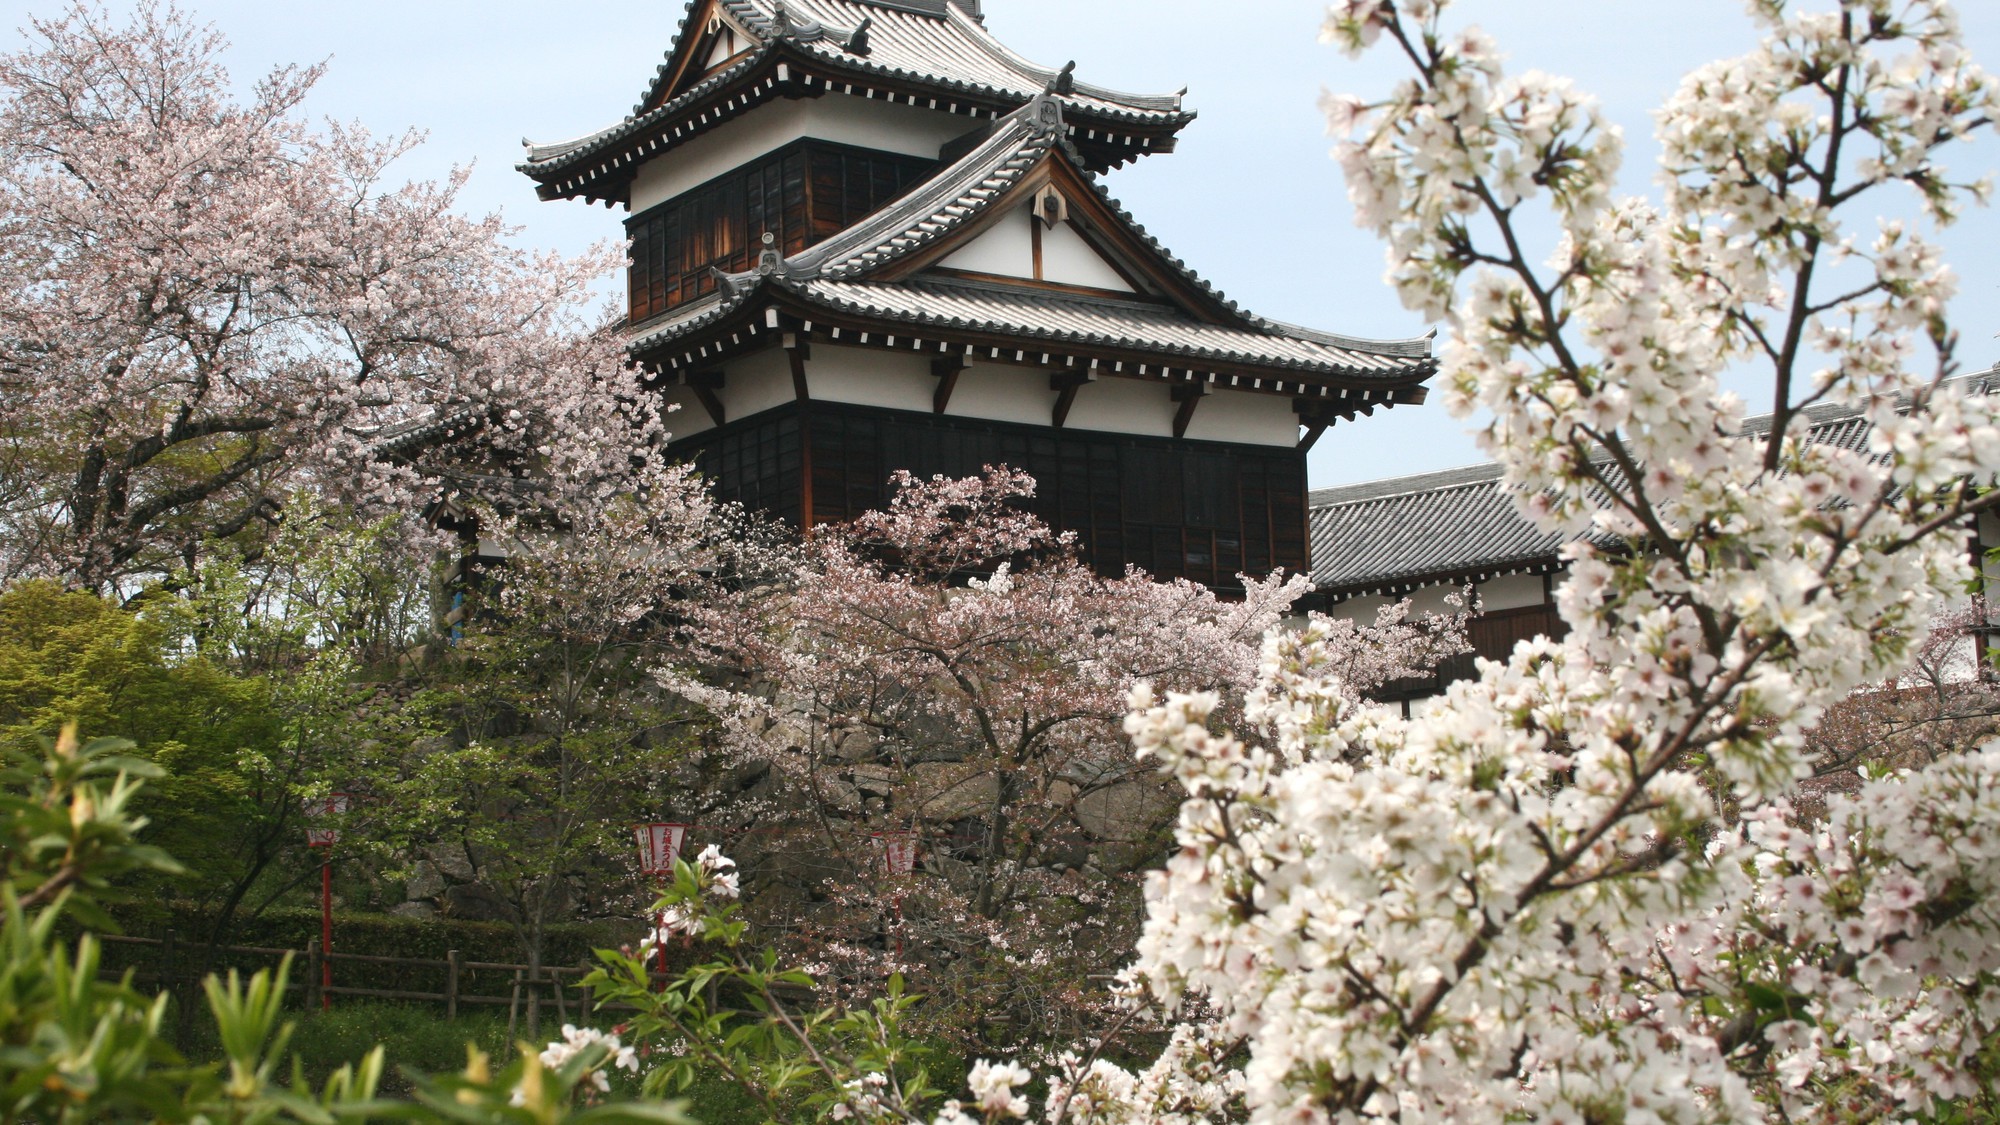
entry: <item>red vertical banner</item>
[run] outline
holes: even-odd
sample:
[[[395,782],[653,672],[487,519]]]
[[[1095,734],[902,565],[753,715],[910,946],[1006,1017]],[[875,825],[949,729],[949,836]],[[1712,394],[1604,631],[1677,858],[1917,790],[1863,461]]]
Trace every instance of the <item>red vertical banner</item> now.
[[[643,873],[650,875],[671,874],[687,831],[687,825],[674,823],[653,823],[635,827],[635,833],[640,851]]]
[[[878,834],[877,839],[882,843],[884,868],[891,877],[907,876],[913,872],[917,856],[917,841],[913,833],[899,832]]]
[[[684,823],[650,823],[636,826],[634,830],[640,854],[642,870],[645,875],[671,877],[688,828]],[[657,921],[661,932],[656,933],[654,940],[657,971],[664,976],[666,969],[666,936],[664,932],[666,918],[663,913]]]

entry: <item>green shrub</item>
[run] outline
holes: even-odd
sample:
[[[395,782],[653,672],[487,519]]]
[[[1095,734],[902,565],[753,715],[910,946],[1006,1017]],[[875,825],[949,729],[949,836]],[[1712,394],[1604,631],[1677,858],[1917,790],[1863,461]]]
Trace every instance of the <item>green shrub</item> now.
[[[309,1077],[318,1083],[353,1059],[362,1057],[379,1044],[398,1066],[433,1073],[449,1072],[465,1067],[467,1043],[501,1059],[511,1054],[504,1015],[481,1014],[445,1021],[435,1006],[388,1003],[339,1004],[329,1011],[313,1013],[301,1019],[291,1045]],[[405,1087],[398,1073],[386,1077],[385,1089],[398,1092]]]

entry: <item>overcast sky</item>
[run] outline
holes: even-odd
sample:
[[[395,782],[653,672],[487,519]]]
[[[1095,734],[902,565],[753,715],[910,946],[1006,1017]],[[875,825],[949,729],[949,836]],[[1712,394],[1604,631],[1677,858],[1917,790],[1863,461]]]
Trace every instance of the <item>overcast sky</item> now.
[[[1108,177],[1112,192],[1166,245],[1240,304],[1266,316],[1355,336],[1416,336],[1430,327],[1403,309],[1382,281],[1382,250],[1354,226],[1315,104],[1322,87],[1377,97],[1398,74],[1388,54],[1356,64],[1315,39],[1323,4],[1305,0],[987,0],[987,24],[1001,41],[1046,66],[1076,59],[1079,79],[1137,92],[1164,94],[1185,85],[1199,117],[1184,133],[1178,153],[1151,156]],[[411,178],[435,176],[454,164],[473,164],[466,209],[504,212],[526,244],[573,250],[620,233],[620,213],[578,203],[538,203],[529,182],[515,171],[520,140],[553,141],[593,131],[628,113],[664,54],[684,9],[682,0],[575,0],[568,4],[504,0],[319,0],[295,5],[256,0],[184,0],[184,6],[218,25],[233,42],[230,65],[239,85],[280,63],[328,61],[330,70],[308,106],[316,114],[361,123],[380,133],[420,127],[430,139],[406,166]],[[1749,50],[1755,40],[1741,0],[1463,0],[1457,14],[1495,35],[1515,68],[1567,75],[1602,101],[1629,141],[1624,190],[1649,194],[1657,157],[1650,114],[1696,64]],[[1314,487],[1455,466],[1480,459],[1463,425],[1433,406],[1397,409],[1329,430],[1310,458]],[[1954,309],[1968,365],[2000,360],[2000,216],[1986,210],[1971,215],[1944,240],[1963,281]],[[1963,3],[1966,35],[1975,57],[2000,70],[2000,2]],[[2000,168],[2000,141],[1988,138],[1954,151],[1946,163],[1970,176]],[[42,0],[0,0],[0,25],[16,27],[59,6]]]

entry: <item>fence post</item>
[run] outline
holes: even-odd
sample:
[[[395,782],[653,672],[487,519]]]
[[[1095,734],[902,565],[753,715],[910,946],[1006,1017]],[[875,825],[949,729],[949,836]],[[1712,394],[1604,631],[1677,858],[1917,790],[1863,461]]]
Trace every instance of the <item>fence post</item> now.
[[[306,962],[307,968],[305,980],[306,990],[305,1007],[308,1013],[320,1012],[325,998],[322,994],[322,966],[323,952],[318,938],[309,939],[306,952]]]
[[[580,966],[579,990],[580,988],[579,1005],[580,1022],[587,1026],[594,1022],[596,1004],[594,987],[582,983],[583,978],[588,976],[591,969],[586,959]]]
[[[516,968],[514,972],[509,1004],[508,1042],[515,1041],[519,1017],[519,1009],[521,993],[522,970]]]
[[[192,1026],[186,999],[179,987],[178,944],[176,930],[170,927],[164,933],[161,947],[160,972],[160,987],[162,992],[171,997],[179,1027],[184,1038],[187,1029]]]
[[[549,970],[553,992],[558,1010],[558,1017],[562,1024],[567,1024],[571,1022],[568,1009],[563,980],[563,968],[557,967]]]
[[[460,981],[460,950],[452,949],[447,951],[446,966],[447,970],[445,994],[448,1020],[453,1020],[457,1018]]]

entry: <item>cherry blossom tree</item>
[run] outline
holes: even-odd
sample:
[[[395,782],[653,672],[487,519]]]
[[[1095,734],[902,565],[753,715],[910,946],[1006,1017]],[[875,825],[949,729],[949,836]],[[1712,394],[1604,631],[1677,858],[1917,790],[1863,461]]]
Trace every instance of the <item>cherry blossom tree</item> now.
[[[811,965],[866,992],[903,965],[884,946],[899,946],[940,1030],[1004,1020],[1041,1034],[1089,1027],[1105,1000],[1084,978],[1113,969],[1136,935],[1136,871],[1163,855],[1174,800],[1150,768],[1134,763],[1119,729],[1127,689],[1140,678],[1189,690],[1245,688],[1254,679],[1259,639],[1308,587],[1301,576],[1247,579],[1241,601],[1225,601],[1197,583],[1156,581],[1140,572],[1103,579],[1077,558],[1072,543],[1017,505],[1035,485],[1019,471],[990,467],[982,478],[917,480],[901,474],[889,507],[846,525],[815,528],[788,578],[751,583],[690,609],[696,665],[668,675],[669,686],[709,708],[733,754],[773,764],[804,805],[797,830],[812,835],[829,902],[800,923],[816,938]],[[1403,624],[1401,606],[1373,627],[1340,626],[1365,686],[1421,672],[1465,647],[1457,620]],[[909,833],[923,860],[908,879],[886,869],[877,833]]]
[[[310,125],[301,109],[322,68],[279,68],[236,101],[219,60],[223,40],[171,7],[145,0],[124,21],[80,4],[58,19],[32,22],[27,48],[0,58],[0,423],[0,576],[51,574],[97,589],[190,563],[210,542],[249,535],[278,517],[287,492],[308,487],[342,503],[415,510],[482,477],[538,475],[595,494],[621,488],[634,453],[656,439],[659,425],[590,296],[590,284],[616,264],[609,249],[571,260],[515,250],[498,218],[468,219],[453,210],[463,171],[440,183],[397,183],[392,166],[419,138],[376,139],[355,125]],[[478,453],[436,446],[476,432]]]
[[[1942,746],[1921,769],[1877,769],[1809,825],[1791,803],[1813,766],[1809,731],[1854,688],[1896,680],[1971,577],[1966,526],[2000,497],[1985,486],[2000,464],[1994,401],[1952,375],[1951,274],[1921,228],[1945,224],[1986,186],[1955,182],[1935,158],[1942,145],[1990,123],[1995,85],[1963,53],[1950,7],[1928,1],[1848,0],[1829,13],[1754,0],[1760,47],[1690,74],[1659,116],[1666,189],[1657,203],[1611,198],[1621,139],[1569,83],[1536,73],[1509,77],[1487,37],[1448,26],[1438,0],[1345,0],[1330,12],[1326,35],[1350,51],[1391,50],[1412,70],[1385,100],[1329,98],[1329,116],[1358,135],[1339,149],[1358,220],[1389,243],[1389,275],[1408,305],[1448,323],[1442,379],[1455,412],[1490,411],[1480,436],[1539,527],[1575,531],[1560,604],[1570,635],[1524,643],[1413,721],[1344,699],[1322,630],[1272,636],[1240,724],[1222,724],[1217,694],[1135,691],[1128,726],[1138,750],[1185,786],[1176,854],[1153,884],[1134,977],[1158,1001],[1199,994],[1217,1015],[1211,1033],[1244,1051],[1225,1102],[1132,1100],[1123,1091],[1212,1089],[1185,1068],[1163,1086],[1091,1060],[1057,1074],[1050,1115],[1091,1121],[1208,1119],[1237,1108],[1260,1121],[1847,1121],[1991,1111],[1999,1011],[2000,747]],[[1868,449],[1806,442],[1800,411],[1818,401],[1857,406],[1874,426]],[[1716,382],[1730,364],[1761,364],[1774,425],[1745,430],[1743,403]],[[1850,228],[1906,188],[1923,219]],[[1530,247],[1528,207],[1546,205],[1561,236],[1551,254]]]

